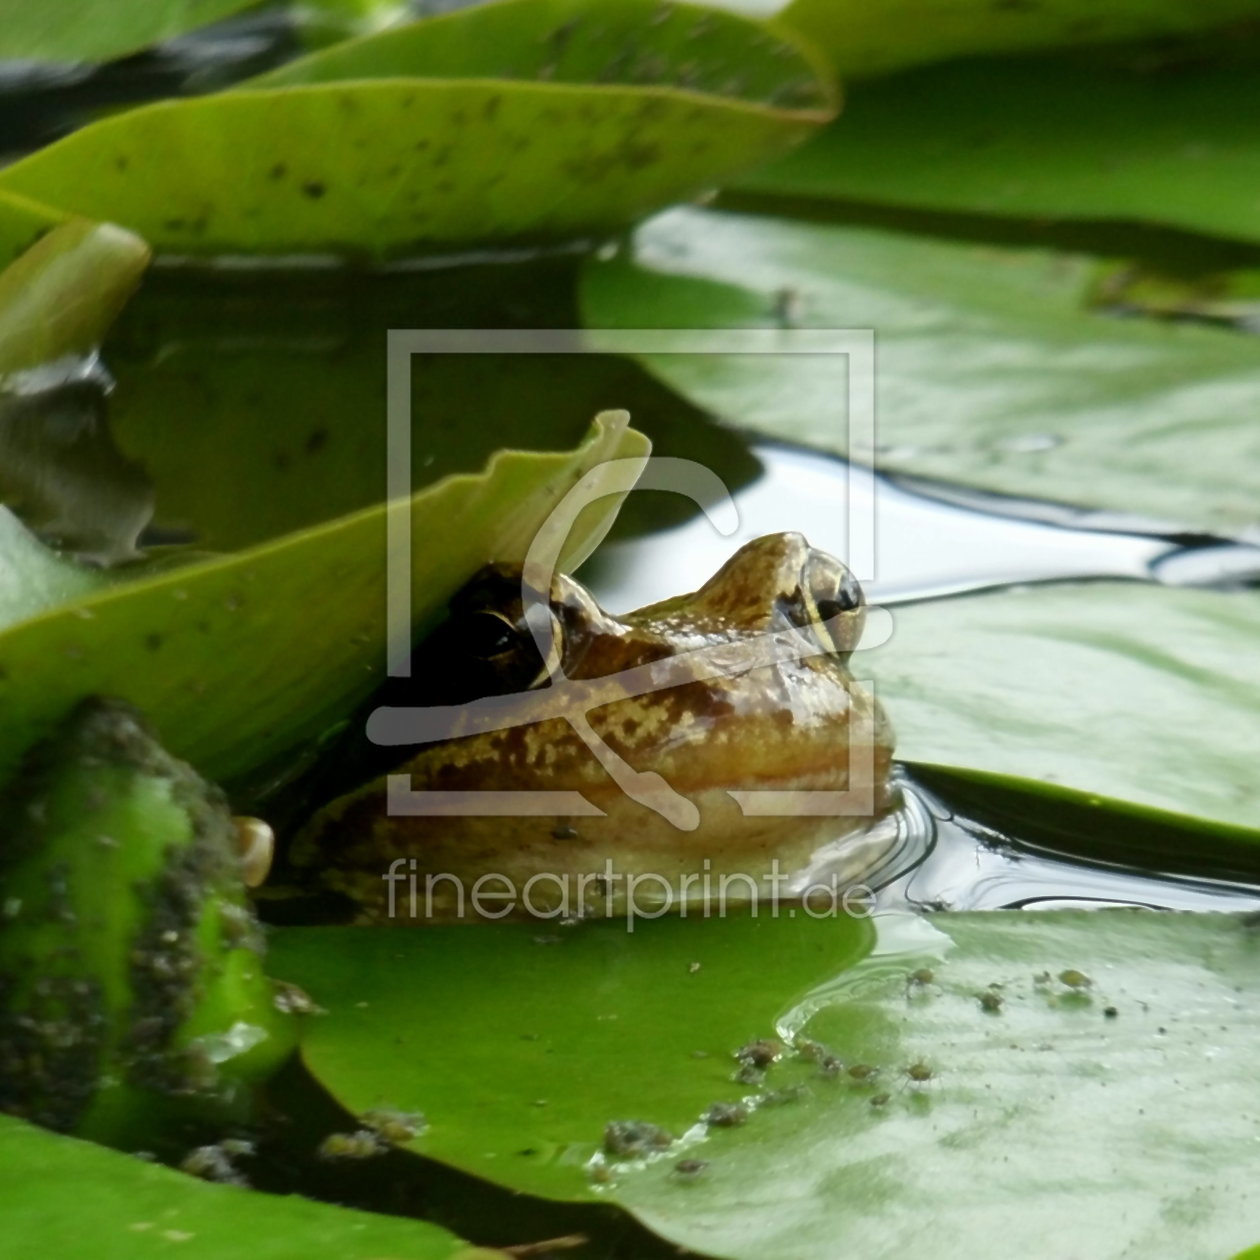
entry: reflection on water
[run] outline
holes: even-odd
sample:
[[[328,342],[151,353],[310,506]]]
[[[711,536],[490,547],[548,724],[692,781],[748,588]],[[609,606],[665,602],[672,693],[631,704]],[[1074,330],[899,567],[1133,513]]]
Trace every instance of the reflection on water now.
[[[897,816],[899,841],[865,881],[876,891],[878,911],[908,911],[1089,908],[1106,905],[1137,906],[1156,909],[1211,911],[1249,911],[1260,909],[1260,888],[1238,881],[1163,874],[1113,862],[1084,860],[1079,854],[1059,854],[1006,835],[954,809],[902,772],[901,781],[905,804]]]
[[[16,512],[27,526],[49,544],[90,563],[107,566],[136,558],[138,539],[154,513],[154,489],[143,467],[119,453],[109,429],[106,410],[108,379],[93,361],[74,360],[55,373],[46,368],[6,382],[7,391],[0,395],[0,501]]]
[[[900,603],[1015,583],[1088,578],[1154,580],[1189,586],[1260,579],[1260,548],[1214,539],[1185,540],[1141,531],[1161,523],[1099,514],[907,478],[847,478],[845,462],[822,453],[763,441],[750,448],[766,470],[758,480],[734,493],[740,523],[734,534],[723,538],[703,516],[648,538],[609,542],[582,571],[582,578],[604,604],[616,612],[636,608],[701,585],[744,542],[767,533],[797,529],[815,546],[849,559],[848,521],[863,513],[874,536],[875,573],[858,573],[871,605]]]

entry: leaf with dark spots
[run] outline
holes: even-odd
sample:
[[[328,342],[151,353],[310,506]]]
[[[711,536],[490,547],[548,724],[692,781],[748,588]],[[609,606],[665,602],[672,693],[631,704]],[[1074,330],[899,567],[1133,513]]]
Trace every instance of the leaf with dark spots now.
[[[0,631],[0,664],[8,673],[0,738],[0,780],[11,771],[21,753],[84,696],[103,693],[129,700],[148,714],[176,755],[188,758],[213,778],[232,780],[316,737],[350,710],[384,673],[387,519],[404,507],[377,505],[234,555],[210,559],[88,595]],[[648,444],[619,417],[599,419],[582,446],[565,453],[500,452],[481,474],[448,478],[411,499],[413,615],[424,623],[488,556],[519,557],[560,492],[602,459],[643,454]],[[574,534],[572,557],[578,557],[602,534],[618,500],[606,497]],[[322,603],[317,629],[310,616],[311,591],[337,590],[338,598]],[[439,532],[454,544],[437,553],[424,543]],[[153,668],[154,638],[163,641],[163,668]]]

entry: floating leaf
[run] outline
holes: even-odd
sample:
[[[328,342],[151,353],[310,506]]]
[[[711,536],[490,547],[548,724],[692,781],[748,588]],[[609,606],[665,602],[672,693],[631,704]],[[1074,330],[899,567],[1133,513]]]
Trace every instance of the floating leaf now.
[[[104,571],[82,565],[58,555],[36,539],[8,509],[0,506],[0,627],[10,625],[50,608],[68,602],[109,585],[112,578]]]
[[[384,671],[387,519],[406,510],[407,500],[368,509],[242,552],[106,591],[18,624],[0,635],[0,700],[7,718],[0,736],[0,777],[12,770],[15,758],[77,700],[92,693],[129,699],[153,721],[168,748],[214,780],[240,776],[320,735],[378,683]],[[643,455],[646,444],[619,416],[600,417],[586,442],[567,455],[501,451],[482,474],[453,476],[416,494],[411,501],[411,613],[419,625],[429,621],[474,570],[491,558],[520,558],[558,495],[605,458]],[[583,518],[584,529],[567,552],[570,565],[603,533],[616,502],[605,498],[602,519]]]
[[[0,172],[0,190],[18,192],[82,214],[127,224],[165,253],[329,253],[376,259],[415,252],[591,237],[623,228],[655,208],[714,186],[801,140],[834,112],[814,65],[797,47],[738,18],[712,14],[714,30],[740,29],[745,58],[736,65],[723,60],[733,41],[721,40],[715,54],[736,80],[746,75],[753,99],[623,83],[584,84],[472,79],[388,78],[233,91],[209,98],[158,103],[96,122]],[[637,37],[631,47],[651,63],[656,38],[671,47],[686,34],[672,19]],[[783,91],[802,108],[765,106],[770,61],[777,62]],[[557,1],[518,0],[506,16],[580,11]],[[439,32],[468,22],[475,33],[485,19],[481,9],[433,21]],[[329,58],[358,56],[356,44],[347,55],[335,49],[301,64],[314,76]],[[643,0],[621,0],[640,19],[652,7]],[[532,46],[538,29],[525,21],[519,37]],[[695,39],[696,66],[705,66],[706,40]],[[405,33],[406,42],[425,39],[428,23]],[[715,70],[696,70],[696,82],[706,84]]]
[[[875,7],[858,0],[795,0],[783,14],[784,21],[804,32],[833,57],[838,69],[847,76],[874,75],[910,65],[971,54],[1093,44],[1190,34],[1256,18],[1260,13],[1256,0],[1204,0],[1191,6],[1176,0],[1055,0],[1006,0],[954,0],[946,6],[935,0],[893,0]]]
[[[17,195],[0,192],[0,266],[7,265],[36,243],[42,236],[60,223],[65,222],[68,216],[64,213]]]
[[[816,921],[803,915],[785,917],[679,918],[640,922],[631,933],[617,920],[564,928],[553,923],[457,925],[453,927],[288,929],[275,932],[271,967],[304,988],[328,1012],[303,1029],[303,1056],[315,1076],[353,1113],[383,1106],[424,1113],[430,1125],[410,1149],[528,1192],[562,1199],[595,1195],[584,1166],[599,1148],[607,1122],[647,1120],[680,1137],[714,1101],[736,1102],[748,1089],[732,1081],[735,1049],[772,1032],[783,1009],[851,964],[869,948],[871,934],[862,920]],[[390,976],[424,977],[392,1002],[385,999],[385,981]]]
[[[1034,779],[1197,817],[1260,829],[1260,786],[1254,769],[1260,750],[1256,719],[1260,706],[1260,675],[1252,646],[1260,635],[1260,598],[1253,592],[1225,593],[1102,583],[1022,589],[907,606],[893,610],[895,631],[889,644],[853,658],[858,677],[872,676],[897,732],[899,757]]]
[[[248,7],[251,0],[178,0],[177,4],[158,0],[59,0],[56,5],[32,5],[19,0],[4,0],[0,8],[0,59],[66,62],[110,60],[215,21]]]
[[[1229,1254],[1260,1229],[1260,1208],[1248,1191],[1260,1169],[1251,1092],[1256,1025],[1255,937],[1236,919],[1218,915],[1168,915],[1123,911],[935,915],[911,948],[871,959],[779,1021],[831,1047],[844,1061],[881,1067],[880,1077],[817,1082],[807,1107],[763,1109],[738,1130],[716,1132],[688,1153],[710,1162],[702,1175],[687,1182],[664,1160],[628,1170],[609,1195],[677,1244],[739,1260],[775,1255],[831,1260],[839,1239],[859,1238],[870,1260],[920,1253],[946,1260],[1044,1254],[1048,1238],[1055,1252],[1112,1260],[1136,1254],[1202,1260]],[[933,979],[919,986],[908,977],[926,965]]]
[[[1260,522],[1252,470],[1260,460],[1260,432],[1250,419],[1260,392],[1260,363],[1253,341],[1230,331],[1108,318],[1084,307],[1093,275],[1091,260],[1038,251],[945,242],[882,231],[683,209],[661,216],[638,232],[632,256],[588,264],[584,304],[586,320],[598,328],[764,328],[781,322],[780,307],[797,307],[796,325],[824,329],[874,329],[877,347],[877,449],[848,447],[844,356],[775,354],[790,344],[772,328],[744,354],[662,355],[643,359],[665,381],[724,418],[771,434],[877,462],[886,470],[914,472],[1003,492],[1143,514],[1159,521],[1234,533]]]
[[[930,68],[854,89],[842,125],[831,127],[803,149],[741,179],[741,188],[779,195],[853,199],[924,209],[1043,219],[1105,219],[1164,224],[1251,241],[1260,240],[1260,166],[1254,156],[1260,141],[1260,79],[1253,67],[1177,67],[1144,73],[1048,61],[971,63]]]
[[[285,86],[370,78],[460,78],[673,89],[770,107],[831,113],[836,106],[828,69],[787,31],[698,4],[651,0],[501,0],[354,40],[287,64],[252,80],[250,86]]]
[[[503,1253],[470,1248],[434,1225],[328,1206],[297,1196],[274,1196],[202,1181],[154,1164],[0,1116],[0,1205],[9,1246],[32,1253],[56,1255],[66,1260],[131,1260],[177,1254],[184,1260],[289,1260],[296,1252],[316,1260],[376,1260],[387,1255],[416,1260],[488,1260]]]
[[[1123,912],[939,915],[930,920],[880,919],[881,943],[865,961],[864,925],[852,920],[741,918],[640,922],[632,934],[612,922],[547,933],[536,924],[423,929],[288,929],[277,932],[275,961],[331,1012],[310,1025],[304,1052],[313,1073],[353,1112],[384,1105],[424,1110],[432,1123],[413,1148],[517,1189],[558,1198],[615,1200],[674,1243],[722,1257],[835,1257],[837,1240],[858,1238],[873,1259],[924,1250],[943,1259],[1034,1253],[1048,1235],[1102,1260],[1143,1250],[1204,1260],[1234,1251],[1260,1229],[1260,1212],[1246,1196],[1258,1170],[1250,1089],[1256,1032],[1254,940],[1235,918]],[[618,1119],[656,1123],[681,1141],[640,1159],[597,1156],[606,1123]],[[773,1037],[763,1085],[733,1082],[736,1049]],[[746,1122],[692,1127],[714,1102],[748,1099]],[[812,1056],[805,1062],[788,1048],[793,1039]],[[424,978],[400,988],[398,975]],[[1078,988],[1058,977],[1079,972]]]

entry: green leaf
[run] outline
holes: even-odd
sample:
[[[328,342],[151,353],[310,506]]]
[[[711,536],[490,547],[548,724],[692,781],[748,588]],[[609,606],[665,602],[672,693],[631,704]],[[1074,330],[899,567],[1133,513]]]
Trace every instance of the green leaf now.
[[[21,623],[0,634],[0,702],[7,718],[0,733],[0,777],[12,770],[16,757],[79,699],[90,694],[108,694],[131,701],[151,719],[168,748],[212,779],[232,780],[322,734],[380,681],[384,670],[387,518],[405,511],[406,500],[372,507],[239,553],[105,591]],[[419,626],[432,619],[454,591],[488,558],[519,559],[558,495],[603,459],[645,454],[646,442],[613,413],[598,419],[589,437],[576,451],[560,454],[502,451],[483,473],[449,477],[410,499],[412,616]],[[573,565],[601,535],[615,509],[615,500],[604,499],[598,519],[584,516],[567,559]]]
[[[583,303],[586,322],[598,328],[768,328],[787,295],[800,310],[799,327],[874,329],[877,343],[877,450],[848,448],[844,356],[776,354],[787,345],[777,331],[767,331],[752,355],[660,355],[643,361],[663,380],[725,419],[783,438],[838,451],[892,470],[923,474],[1003,492],[1136,513],[1180,525],[1227,532],[1242,531],[1260,521],[1251,469],[1260,461],[1260,433],[1249,418],[1260,384],[1255,342],[1231,331],[1109,318],[1084,308],[1093,274],[1092,260],[1039,251],[954,243],[874,230],[683,209],[656,218],[636,235],[632,255],[588,265]]]
[[[676,917],[637,924],[633,932],[615,920],[562,929],[551,923],[458,925],[454,927],[284,929],[274,933],[272,971],[302,986],[329,1014],[307,1021],[302,1040],[304,1060],[322,1084],[353,1113],[384,1106],[424,1113],[429,1128],[408,1148],[530,1193],[556,1198],[595,1197],[584,1169],[610,1120],[643,1120],[681,1136],[711,1102],[737,1100],[747,1089],[732,1082],[732,1052],[755,1037],[771,1035],[778,1014],[864,954],[872,936],[863,920],[790,918],[738,917],[723,920]],[[420,978],[397,993],[398,975]]]
[[[553,944],[533,924],[424,929],[290,929],[278,931],[273,960],[331,1013],[310,1023],[304,1053],[314,1074],[352,1112],[384,1105],[424,1110],[431,1124],[413,1148],[527,1193],[621,1203],[668,1240],[714,1256],[833,1260],[839,1240],[862,1239],[863,1256],[1001,1257],[1037,1253],[1048,1235],[1101,1260],[1148,1252],[1203,1260],[1235,1251],[1260,1229],[1260,1211],[1247,1196],[1259,1168],[1252,1115],[1252,1050],[1257,1035],[1255,937],[1231,917],[1112,912],[882,917],[876,952],[852,966],[868,945],[863,922],[759,917],[639,923],[632,935],[611,922],[562,930]],[[753,1037],[816,1038],[848,1065],[876,1066],[881,1075],[862,1081],[843,1070],[829,1077],[791,1055],[768,1067],[765,1089],[732,1083],[733,1052]],[[608,1182],[588,1174],[606,1122],[619,1119],[656,1122],[683,1140],[648,1159],[606,1160]],[[690,1128],[712,1101],[751,1098],[753,1114],[739,1127]],[[708,1162],[696,1177],[674,1170],[680,1158]],[[800,1088],[795,1100],[769,1105],[766,1092]],[[932,1079],[913,1084],[905,1069],[921,1062]],[[978,1000],[993,984],[1001,1001],[991,1013]],[[908,978],[923,966],[934,973],[926,983]]]
[[[215,21],[250,6],[251,0],[60,0],[54,5],[32,5],[20,0],[4,0],[0,5],[0,59],[66,62],[111,60]]]
[[[445,268],[368,282],[363,279],[272,282],[261,296],[257,284],[200,286],[183,277],[153,276],[111,336],[103,354],[118,384],[110,399],[110,425],[119,447],[151,477],[156,503],[153,525],[175,537],[186,531],[200,548],[231,550],[369,506],[382,496],[387,458],[385,432],[388,331],[443,319],[445,328],[498,328],[525,310],[535,329],[571,325],[573,267],[568,260],[527,266],[465,268],[455,289]],[[412,360],[412,478],[417,489],[449,474],[479,470],[509,436],[514,447],[560,450],[575,444],[599,410],[626,409],[659,454],[700,459],[733,488],[751,479],[758,467],[740,439],[712,423],[635,364],[616,356],[542,352],[535,354],[416,354]],[[684,501],[676,495],[653,512],[652,527]],[[636,494],[626,507],[631,519],[647,517]]]
[[[699,4],[633,0],[502,0],[350,41],[290,63],[251,80],[250,86],[284,86],[373,78],[457,78],[670,89],[793,110],[834,113],[835,100],[828,69],[786,31]]]
[[[1207,1260],[1231,1253],[1260,1229],[1260,1208],[1248,1191],[1260,1169],[1254,1136],[1255,936],[1232,917],[1103,911],[935,915],[910,949],[872,958],[779,1021],[829,1045],[845,1060],[880,1065],[883,1077],[857,1088],[845,1078],[816,1083],[809,1107],[759,1110],[743,1129],[718,1132],[687,1153],[711,1161],[703,1176],[683,1183],[665,1159],[629,1171],[609,1195],[673,1242],[736,1260],[777,1255],[832,1260],[838,1240],[858,1238],[870,1260],[926,1253],[940,1260],[986,1260],[1051,1252],[1111,1260],[1141,1254]],[[912,1063],[927,1066],[933,1079],[914,1086],[904,1072]],[[908,983],[906,974],[926,963],[935,978],[925,986]],[[1093,984],[1076,990],[1058,978],[1074,971]],[[979,1004],[986,991],[1002,999],[994,1013]]]
[[[1260,883],[1260,827],[1224,824],[1045,783],[986,771],[914,762],[910,766],[913,781],[940,796],[952,810],[1002,836],[1017,838],[1021,851],[1039,851],[1123,870],[1151,871],[1198,880],[1217,879],[1240,883]]]
[[[842,124],[829,128],[808,146],[739,181],[743,189],[779,195],[854,199],[922,209],[1050,219],[1105,219],[1164,224],[1253,241],[1260,239],[1260,165],[1254,156],[1260,139],[1260,79],[1253,67],[1187,67],[1143,73],[1046,61],[974,63],[936,67],[857,87],[851,96]]]
[[[126,224],[164,253],[329,253],[370,259],[475,246],[568,240],[618,231],[663,204],[690,197],[800,141],[833,113],[829,90],[804,52],[762,28],[716,13],[705,19],[723,35],[709,63],[707,40],[695,39],[695,81],[745,82],[752,97],[639,85],[659,55],[665,73],[687,33],[682,15],[633,38],[628,84],[613,70],[598,84],[492,79],[387,78],[240,90],[197,100],[165,101],[90,124],[0,172],[0,190],[44,199],[57,207]],[[407,62],[433,29],[477,34],[485,23],[583,11],[570,5],[529,0],[458,14],[309,60],[288,76],[334,74],[341,58],[348,73],[364,74],[363,62],[400,55]],[[622,20],[643,20],[644,0],[623,0]],[[517,33],[535,58],[539,37],[529,19]],[[800,108],[763,105],[760,97],[784,92]]]
[[[110,224],[77,220],[55,227],[0,273],[0,383],[6,377],[66,355],[82,354],[96,348],[142,277],[150,257],[145,241]]]
[[[90,411],[76,412],[76,401],[51,401],[46,387],[71,379],[82,358],[96,349],[143,274],[150,254],[142,240],[112,225],[73,220],[54,227],[0,274],[0,499],[19,510],[29,525],[55,537],[66,547],[106,562],[134,557],[135,539],[147,520],[150,506],[142,471],[119,458]],[[0,510],[0,625],[105,583],[109,580],[45,551],[4,508]]]
[[[64,213],[17,195],[0,192],[0,265],[6,265],[36,243],[40,237],[57,225],[66,221],[68,216]]]
[[[794,0],[783,15],[784,21],[805,33],[830,55],[843,75],[855,77],[883,73],[910,65],[971,54],[1093,44],[1191,34],[1254,18],[1259,10],[1255,0],[1203,0],[1193,5],[1167,0],[1048,0],[1038,3],[994,3],[990,0],[954,0],[946,6],[935,0],[891,0],[876,6],[857,0]]]
[[[7,626],[110,585],[113,577],[106,571],[80,564],[58,555],[36,539],[7,508],[0,507],[0,627]]]
[[[900,607],[893,610],[895,630],[889,644],[854,656],[855,675],[876,678],[877,691],[897,731],[897,757],[1033,779],[1214,821],[1260,829],[1260,782],[1256,774],[1256,715],[1260,708],[1260,677],[1252,648],[1260,632],[1260,598],[1255,593],[1172,590],[1135,584],[1098,583],[1021,589]]]
[[[9,1246],[34,1254],[56,1255],[66,1260],[134,1260],[176,1254],[186,1260],[286,1260],[294,1255],[341,1260],[374,1260],[387,1255],[415,1260],[488,1260],[503,1253],[472,1249],[434,1225],[327,1206],[296,1196],[273,1196],[201,1181],[148,1162],[0,1116],[0,1207]]]

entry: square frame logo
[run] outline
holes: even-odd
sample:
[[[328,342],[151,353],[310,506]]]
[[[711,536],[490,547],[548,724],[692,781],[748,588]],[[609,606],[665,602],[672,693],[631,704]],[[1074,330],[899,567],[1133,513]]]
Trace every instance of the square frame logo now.
[[[690,497],[722,533],[734,533],[739,514],[725,484],[706,466],[689,460],[652,457],[609,461],[591,470],[560,500],[530,546],[521,575],[525,619],[543,659],[553,664],[548,685],[531,691],[436,708],[378,708],[369,719],[367,737],[382,745],[416,745],[557,718],[567,721],[623,792],[684,831],[699,824],[697,807],[653,771],[636,772],[590,727],[590,710],[608,704],[611,689],[620,697],[637,697],[717,675],[731,675],[826,653],[822,637],[781,630],[699,648],[596,680],[568,679],[553,652],[553,623],[547,599],[570,528],[582,509],[603,496],[639,489],[669,490]],[[387,498],[396,508],[387,514],[387,649],[390,674],[410,674],[412,541],[411,509],[412,372],[415,355],[536,355],[715,356],[824,355],[844,361],[844,386],[837,389],[836,422],[846,432],[845,564],[860,582],[875,577],[875,337],[872,329],[598,330],[389,330],[387,352]],[[409,774],[387,776],[387,812],[394,816],[600,816],[604,812],[576,791],[413,790]],[[849,787],[839,790],[730,790],[728,794],[746,816],[872,816],[875,810],[874,739],[850,729],[848,743]],[[856,680],[873,695],[872,681]]]

